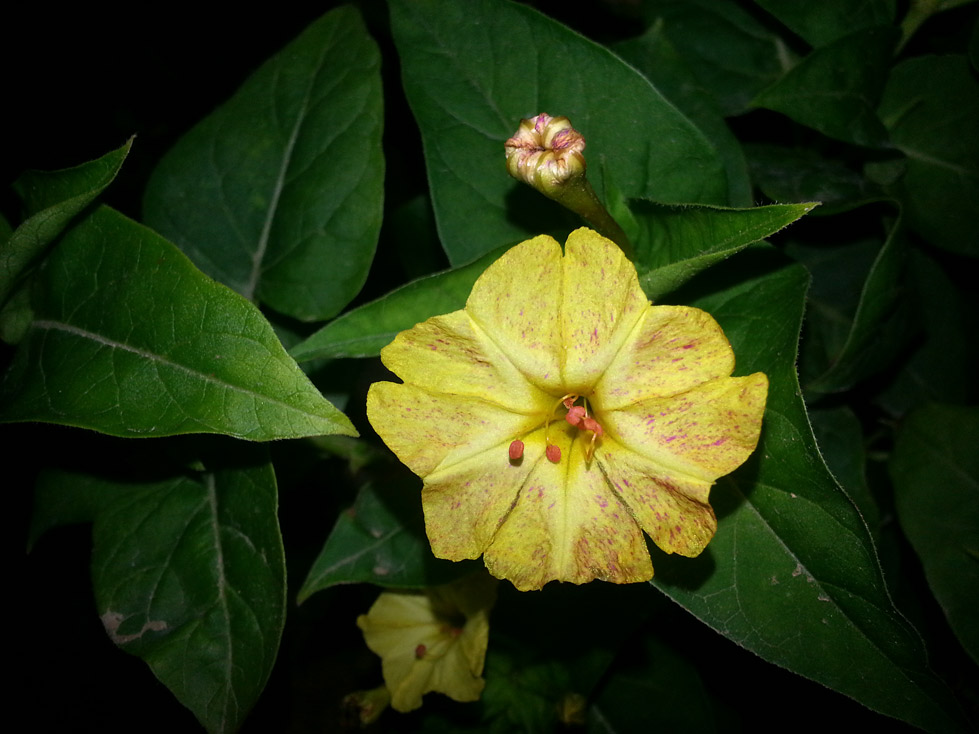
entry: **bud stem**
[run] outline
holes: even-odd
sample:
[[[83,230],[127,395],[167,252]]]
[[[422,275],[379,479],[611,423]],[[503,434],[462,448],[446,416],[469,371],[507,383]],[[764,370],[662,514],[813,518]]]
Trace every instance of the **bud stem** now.
[[[585,141],[582,135],[573,128],[566,117],[555,117],[542,113],[534,117],[522,120],[516,133],[505,143],[507,169],[511,176],[528,184],[543,194],[579,215],[598,232],[617,244],[628,258],[632,259],[634,254],[631,242],[598,198],[586,177],[584,155]]]
[[[612,217],[596,195],[587,178],[582,177],[569,183],[566,189],[548,194],[551,198],[582,217],[591,227],[610,240],[616,243],[630,261],[634,259],[634,252],[630,241],[616,220]]]

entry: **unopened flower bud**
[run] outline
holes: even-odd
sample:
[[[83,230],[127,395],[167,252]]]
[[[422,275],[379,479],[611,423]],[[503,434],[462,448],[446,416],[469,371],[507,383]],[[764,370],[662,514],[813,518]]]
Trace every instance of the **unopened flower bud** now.
[[[391,699],[390,693],[384,685],[372,690],[366,691],[356,691],[345,696],[341,704],[342,711],[345,719],[357,723],[362,727],[366,727],[377,720],[390,703]]]
[[[516,133],[505,142],[506,163],[509,174],[574,212],[619,246],[628,257],[632,258],[632,247],[624,232],[598,199],[585,174],[586,166],[583,154],[585,139],[571,124],[567,117],[552,117],[544,112],[534,117],[522,120]]]
[[[522,120],[516,134],[505,143],[507,169],[511,176],[532,186],[551,198],[560,197],[560,189],[574,179],[584,178],[586,166],[582,152],[585,147],[584,137],[572,127],[567,117],[555,117],[542,113],[535,117]]]

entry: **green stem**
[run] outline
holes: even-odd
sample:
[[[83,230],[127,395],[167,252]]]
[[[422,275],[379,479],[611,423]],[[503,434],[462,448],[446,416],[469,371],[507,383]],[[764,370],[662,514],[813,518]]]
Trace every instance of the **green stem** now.
[[[626,234],[600,201],[587,179],[583,175],[574,178],[559,188],[555,188],[547,192],[548,196],[580,216],[598,232],[618,245],[628,259],[634,260],[634,249]]]

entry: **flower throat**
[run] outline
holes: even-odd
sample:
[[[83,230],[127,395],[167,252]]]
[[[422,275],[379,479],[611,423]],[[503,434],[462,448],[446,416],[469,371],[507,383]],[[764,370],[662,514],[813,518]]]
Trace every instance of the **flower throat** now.
[[[589,406],[586,398],[574,393],[569,393],[558,400],[553,407],[544,425],[545,442],[546,446],[545,453],[548,460],[555,464],[560,462],[562,449],[550,440],[548,430],[551,423],[557,419],[555,413],[563,406],[567,411],[564,417],[567,423],[591,434],[585,449],[586,460],[590,461],[594,453],[597,441],[604,433],[603,428],[593,416],[589,414]],[[516,438],[509,446],[509,457],[513,462],[522,458],[525,443]]]

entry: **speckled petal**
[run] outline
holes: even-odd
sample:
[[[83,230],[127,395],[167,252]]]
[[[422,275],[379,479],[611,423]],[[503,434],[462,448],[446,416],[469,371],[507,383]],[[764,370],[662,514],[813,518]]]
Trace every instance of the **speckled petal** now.
[[[547,410],[553,398],[534,386],[521,374],[503,351],[472,320],[466,311],[461,310],[447,315],[434,317],[398,335],[381,353],[382,362],[406,383],[435,392],[483,399],[519,413]]]
[[[455,561],[478,558],[491,543],[499,527],[510,512],[520,490],[531,471],[544,456],[543,429],[524,437],[525,449],[523,458],[517,461],[510,461],[507,444],[501,444],[427,476],[422,493],[422,499],[427,533],[435,556]]]
[[[378,434],[405,465],[424,479],[439,467],[445,468],[480,454],[492,447],[500,446],[500,456],[506,461],[508,445],[513,436],[529,431],[541,422],[539,418],[510,412],[484,400],[434,392],[411,385],[379,382],[370,387],[367,398],[367,415]]]
[[[581,584],[597,579],[620,583],[644,581],[652,577],[652,567],[641,530],[609,486],[603,474],[594,463],[587,469],[582,439],[571,440],[576,431],[568,426],[552,434],[551,438],[562,450],[562,460],[556,464],[540,457],[543,447],[539,442],[529,448],[525,458],[535,459],[534,467],[521,489],[516,503],[485,553],[486,566],[494,576],[508,579],[520,590],[538,589],[553,579]]]
[[[486,270],[474,285],[465,309],[475,322],[528,380],[544,390],[553,393],[561,389],[561,351],[560,309],[562,282],[562,254],[560,246],[552,237],[541,235],[512,248]]]
[[[594,402],[598,410],[613,410],[651,397],[675,395],[707,381],[731,375],[735,365],[734,355],[729,343],[718,324],[708,313],[696,308],[680,306],[657,306],[647,309],[637,327],[606,370],[600,382],[596,385]]]
[[[619,410],[601,412],[601,421],[607,433],[630,450],[648,459],[660,468],[659,475],[674,474],[710,482],[740,466],[756,447],[760,432],[768,385],[767,377],[760,372],[750,376],[715,379],[672,397],[647,399]],[[614,453],[611,443],[601,449],[606,453]]]
[[[588,393],[626,341],[638,320],[649,308],[649,302],[639,285],[635,267],[612,242],[591,230],[583,228],[572,232],[567,241],[564,260],[564,284],[561,309],[565,359],[563,369],[565,392]]]
[[[707,499],[712,482],[693,478],[665,470],[661,465],[625,448],[606,437],[602,450],[596,453],[596,462],[643,529],[662,550],[691,557],[699,554],[712,538],[716,529],[716,519]]]

